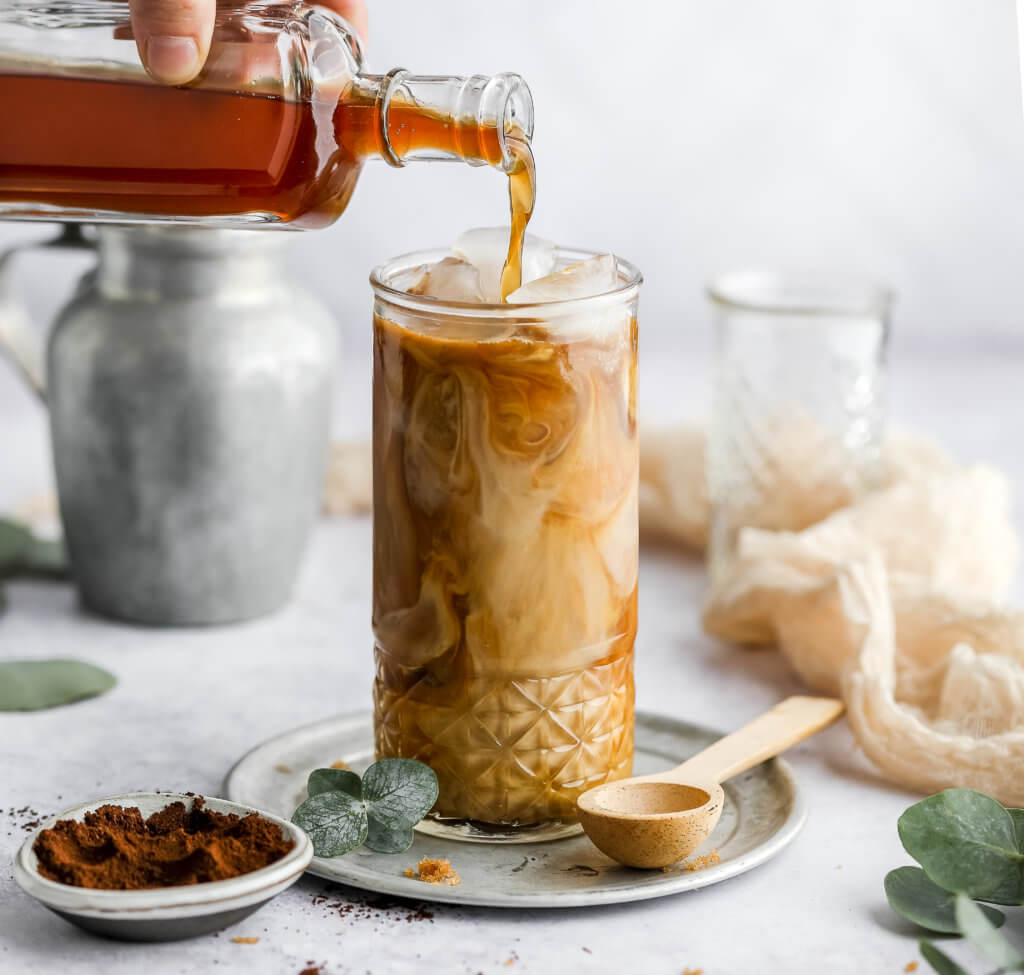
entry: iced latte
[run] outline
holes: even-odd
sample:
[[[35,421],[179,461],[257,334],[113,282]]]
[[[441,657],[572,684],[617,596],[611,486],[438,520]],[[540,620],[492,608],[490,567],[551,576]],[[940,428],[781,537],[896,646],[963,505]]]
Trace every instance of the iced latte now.
[[[440,783],[437,817],[515,827],[573,821],[575,798],[585,789],[630,774],[633,748],[633,650],[637,621],[637,560],[636,300],[641,276],[631,265],[611,257],[567,252],[529,240],[523,258],[524,285],[500,304],[482,259],[475,268],[464,253],[411,255],[376,270],[373,360],[375,726],[377,755],[415,757],[434,767]]]

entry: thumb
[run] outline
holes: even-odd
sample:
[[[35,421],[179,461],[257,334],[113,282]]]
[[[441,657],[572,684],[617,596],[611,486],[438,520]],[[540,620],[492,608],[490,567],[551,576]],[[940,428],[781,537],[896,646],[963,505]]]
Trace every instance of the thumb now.
[[[171,85],[183,84],[193,79],[201,69],[209,50],[216,8],[216,0],[130,0],[132,26],[141,59],[150,75],[157,81]]]

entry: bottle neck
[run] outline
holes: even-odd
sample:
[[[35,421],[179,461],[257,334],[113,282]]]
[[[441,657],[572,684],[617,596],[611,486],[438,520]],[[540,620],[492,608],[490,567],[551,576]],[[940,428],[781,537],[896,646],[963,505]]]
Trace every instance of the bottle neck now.
[[[360,100],[365,107],[372,103],[373,124],[368,136],[373,140],[372,153],[398,168],[414,161],[461,160],[473,165],[490,165],[509,174],[522,168],[521,145],[529,142],[533,132],[533,105],[531,93],[524,80],[516,74],[478,75],[468,77],[416,76],[403,69],[395,69],[383,76],[360,75],[358,79]]]

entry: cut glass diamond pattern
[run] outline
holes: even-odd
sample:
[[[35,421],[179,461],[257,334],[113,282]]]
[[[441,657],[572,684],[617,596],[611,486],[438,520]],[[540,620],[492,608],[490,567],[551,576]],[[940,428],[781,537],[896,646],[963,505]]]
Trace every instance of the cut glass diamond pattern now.
[[[577,672],[542,678],[498,679],[482,677],[461,680],[458,700],[446,699],[445,688],[414,672],[396,673],[399,669],[377,648],[378,677],[374,684],[377,756],[415,757],[431,765],[439,777],[440,793],[436,814],[493,823],[526,824],[555,819],[573,820],[577,795],[589,788],[630,774],[633,760],[633,651]]]

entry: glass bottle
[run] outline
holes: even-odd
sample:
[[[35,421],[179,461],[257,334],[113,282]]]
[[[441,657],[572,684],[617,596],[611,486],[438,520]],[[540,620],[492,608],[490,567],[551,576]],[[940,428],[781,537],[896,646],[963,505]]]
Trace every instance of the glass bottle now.
[[[227,227],[262,225],[313,228],[331,224],[346,208],[365,158],[378,158],[399,167],[416,160],[459,159],[513,173],[522,169],[534,123],[530,91],[519,76],[425,77],[396,69],[383,76],[363,74],[359,41],[346,21],[330,11],[293,0],[219,0],[211,53],[200,77],[188,86],[167,87],[150,80],[139,61],[126,1],[76,0],[58,4],[36,0],[3,0],[0,17],[0,218],[105,222],[170,222]]]

